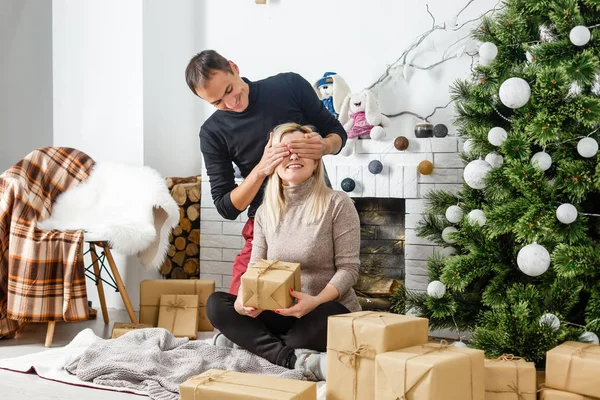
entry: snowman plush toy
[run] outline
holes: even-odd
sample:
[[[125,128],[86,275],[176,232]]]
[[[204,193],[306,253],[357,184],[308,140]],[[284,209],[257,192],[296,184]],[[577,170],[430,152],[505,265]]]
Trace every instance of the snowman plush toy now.
[[[350,94],[350,89],[345,81],[341,76],[334,72],[326,72],[323,77],[314,82],[313,87],[326,108],[332,114],[333,114],[337,119],[341,109],[342,103],[346,96]]]

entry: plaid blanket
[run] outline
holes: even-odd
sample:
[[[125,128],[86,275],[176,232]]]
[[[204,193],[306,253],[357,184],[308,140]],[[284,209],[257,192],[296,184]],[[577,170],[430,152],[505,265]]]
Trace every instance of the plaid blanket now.
[[[48,218],[55,198],[61,193],[87,179],[95,162],[87,155],[75,149],[58,147],[45,147],[32,152],[0,176],[0,338],[11,337],[17,332],[24,322],[39,322],[59,320],[72,321],[84,320],[88,318],[87,298],[82,250],[83,240],[83,231],[44,231],[36,227],[37,220]]]

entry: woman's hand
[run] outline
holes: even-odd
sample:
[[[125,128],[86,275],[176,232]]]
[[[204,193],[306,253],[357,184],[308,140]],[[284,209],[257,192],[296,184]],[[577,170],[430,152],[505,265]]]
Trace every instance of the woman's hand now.
[[[321,304],[320,303],[316,296],[312,296],[304,293],[295,291],[292,289],[290,289],[290,293],[293,297],[297,299],[297,303],[290,308],[280,309],[275,310],[275,312],[281,315],[286,316],[292,316],[298,318],[300,318],[309,313]]]
[[[252,308],[254,307],[244,307],[242,304],[242,296],[238,295],[234,304],[234,309],[241,315],[248,316],[254,318],[256,318],[263,310]]]

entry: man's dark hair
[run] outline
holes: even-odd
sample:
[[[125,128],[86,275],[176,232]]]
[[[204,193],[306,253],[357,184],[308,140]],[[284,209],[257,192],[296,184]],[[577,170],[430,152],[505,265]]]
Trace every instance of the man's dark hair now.
[[[185,77],[187,85],[196,96],[197,94],[195,89],[199,87],[204,87],[206,83],[216,71],[221,71],[232,74],[234,73],[227,59],[222,56],[214,50],[204,50],[193,57],[188,64],[185,71]]]

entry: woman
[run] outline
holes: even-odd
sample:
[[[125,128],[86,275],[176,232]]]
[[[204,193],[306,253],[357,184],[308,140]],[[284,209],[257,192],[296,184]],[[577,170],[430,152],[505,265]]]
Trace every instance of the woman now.
[[[215,292],[207,301],[207,315],[215,327],[233,343],[278,365],[290,368],[304,368],[310,370],[320,380],[325,379],[325,353],[327,340],[327,320],[330,315],[359,311],[360,307],[352,286],[357,282],[359,265],[360,230],[358,214],[351,199],[343,192],[334,191],[325,185],[323,161],[303,158],[294,152],[281,161],[272,174],[266,187],[263,203],[256,212],[253,246],[250,265],[261,259],[278,260],[301,263],[302,292],[290,292],[297,301],[290,308],[264,311],[242,306],[241,297],[222,292]],[[294,140],[314,135],[310,128],[293,123],[287,123],[274,128],[272,144],[288,144]]]

